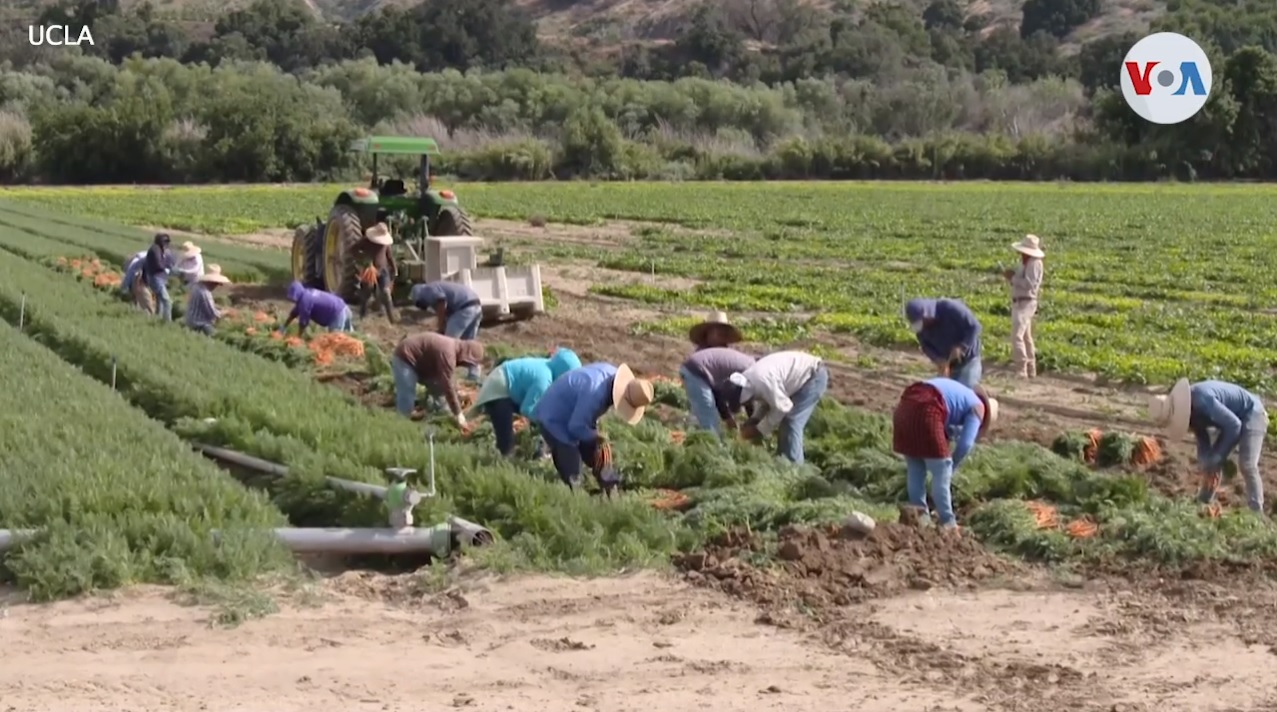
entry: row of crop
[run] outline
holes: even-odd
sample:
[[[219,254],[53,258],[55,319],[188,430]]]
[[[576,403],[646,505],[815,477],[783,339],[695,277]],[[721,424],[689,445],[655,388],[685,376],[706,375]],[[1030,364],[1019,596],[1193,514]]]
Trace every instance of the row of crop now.
[[[138,413],[106,386],[93,381],[8,324],[0,322],[0,366],[5,382],[0,398],[0,529],[43,529],[42,537],[21,544],[4,555],[1,569],[37,599],[50,599],[133,582],[185,582],[205,575],[222,579],[246,579],[287,564],[288,554],[277,546],[268,530],[285,522],[264,497],[238,486],[161,425]],[[213,541],[211,529],[225,531],[219,545]]]
[[[42,235],[74,245],[117,264],[123,264],[127,259],[150,245],[153,235],[134,229],[99,221],[89,221],[65,214],[49,215],[36,208],[9,201],[0,204],[0,225],[30,234]],[[205,264],[218,263],[229,278],[241,282],[258,282],[291,278],[291,269],[286,254],[271,251],[240,248],[211,241],[202,241]],[[176,240],[173,249],[177,250],[182,240]]]

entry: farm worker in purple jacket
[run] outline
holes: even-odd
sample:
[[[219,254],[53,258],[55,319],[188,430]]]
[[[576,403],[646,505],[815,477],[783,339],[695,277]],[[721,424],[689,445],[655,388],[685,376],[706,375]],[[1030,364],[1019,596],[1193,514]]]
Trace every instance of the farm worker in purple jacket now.
[[[303,334],[312,320],[330,331],[354,332],[351,310],[344,300],[337,296],[320,290],[305,288],[299,281],[292,281],[287,292],[287,299],[295,304],[283,325],[278,328],[281,333],[296,319],[299,326],[299,334]]]
[[[1149,409],[1152,421],[1165,429],[1169,441],[1181,440],[1190,430],[1197,441],[1197,468],[1201,476],[1198,501],[1204,504],[1213,504],[1220,483],[1223,466],[1235,448],[1239,448],[1239,469],[1244,477],[1249,509],[1263,513],[1264,494],[1259,464],[1269,420],[1264,404],[1259,397],[1238,385],[1222,381],[1211,380],[1190,384],[1187,379],[1179,379],[1167,395],[1150,396]],[[1211,430],[1217,433],[1212,443]]]
[[[922,351],[935,365],[940,376],[953,379],[973,389],[980,382],[982,374],[981,347],[982,327],[973,312],[962,301],[951,299],[926,299],[919,298],[908,301],[904,312],[911,329],[916,335]]]
[[[492,422],[498,450],[505,456],[511,456],[515,446],[514,418],[517,413],[530,419],[540,401],[553,382],[582,364],[579,358],[571,349],[558,348],[548,358],[530,357],[507,360],[495,368],[486,378],[467,417],[473,423],[480,414],[486,414]]]
[[[956,528],[956,516],[953,510],[951,489],[954,473],[972,450],[977,439],[996,422],[999,404],[980,388],[974,390],[953,379],[941,377],[912,384],[904,390],[893,416],[893,451],[903,456],[906,464],[908,503],[921,514],[927,514],[927,476],[931,476],[931,493],[941,525],[947,528]],[[949,444],[954,439],[956,443],[951,451]]]
[[[741,429],[741,435],[751,440],[768,436],[779,427],[779,446],[781,455],[795,464],[804,464],[804,431],[807,423],[828,387],[829,378],[827,369],[820,358],[801,351],[781,351],[763,357],[744,371],[730,375],[729,382],[739,388],[739,398],[742,403],[757,402],[757,409]]]
[[[152,294],[156,302],[156,312],[163,321],[172,321],[172,303],[167,287],[167,282],[172,266],[171,257],[168,251],[171,241],[170,235],[159,232],[155,237],[142,262],[141,273],[144,283]]]
[[[417,307],[425,311],[433,311],[436,318],[436,332],[465,341],[477,339],[482,317],[482,309],[480,297],[472,288],[463,284],[445,280],[414,285],[410,292],[410,298]],[[480,373],[478,366],[468,370],[470,380],[478,380]]]
[[[553,382],[536,407],[533,418],[550,447],[554,465],[562,480],[574,489],[578,486],[583,462],[589,464],[605,493],[613,492],[619,484],[619,476],[610,465],[611,449],[597,429],[598,421],[612,408],[627,425],[637,424],[654,398],[654,388],[648,380],[636,378],[628,365],[613,366],[607,363],[593,363],[570,371]]]
[[[696,347],[694,353],[681,365],[679,373],[688,398],[690,410],[699,427],[721,437],[723,423],[730,430],[737,430],[734,414],[741,408],[738,399],[739,389],[732,386],[729,379],[732,374],[745,371],[755,363],[756,359],[729,347],[742,341],[742,333],[727,321],[726,314],[720,311],[712,314],[704,321],[693,326],[689,332],[689,339]]]

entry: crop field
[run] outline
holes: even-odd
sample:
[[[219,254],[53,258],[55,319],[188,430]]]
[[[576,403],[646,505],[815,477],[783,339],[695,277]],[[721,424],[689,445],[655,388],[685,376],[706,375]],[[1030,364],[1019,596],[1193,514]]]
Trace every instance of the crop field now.
[[[1273,574],[1277,529],[1244,509],[1240,482],[1225,483],[1222,513],[1201,511],[1192,501],[1191,446],[1158,438],[1133,409],[1148,383],[1222,375],[1273,394],[1277,331],[1269,305],[1276,297],[1269,191],[1255,188],[867,185],[463,185],[457,189],[486,236],[517,261],[539,261],[558,306],[530,322],[483,328],[490,369],[502,360],[566,344],[589,360],[625,361],[656,381],[657,404],[637,427],[602,421],[626,485],[616,500],[572,492],[535,456],[535,433],[523,429],[513,460],[496,454],[489,424],[465,436],[447,418],[405,419],[393,412],[388,350],[423,322],[407,307],[401,325],[360,319],[358,334],[277,335],[290,268],[283,228],[321,213],[336,187],[21,189],[0,194],[0,356],[6,377],[0,412],[0,528],[41,531],[2,555],[0,577],[40,601],[138,583],[252,582],[296,575],[304,569],[263,533],[272,526],[384,526],[380,502],[326,487],[325,476],[384,485],[386,467],[429,468],[422,428],[435,435],[439,496],[417,508],[423,525],[454,514],[490,527],[499,541],[467,556],[486,569],[592,574],[671,566],[702,587],[721,589],[813,624],[858,626],[854,603],[936,585],[965,585],[1039,574],[1119,581],[1156,591],[1167,578],[1192,577],[1236,587]],[[1007,246],[1027,231],[1042,235],[1048,251],[1046,295],[1036,338],[1046,378],[1015,386],[992,368],[987,381],[1005,392],[1003,422],[962,467],[953,485],[961,536],[895,523],[905,487],[902,462],[891,452],[890,409],[904,384],[924,371],[899,317],[901,294],[960,296],[984,317],[991,361],[1006,359],[1006,289],[994,271],[1015,257]],[[828,356],[832,388],[806,429],[806,467],[788,466],[760,447],[690,432],[686,400],[675,372],[687,349],[678,338],[698,312],[723,307],[743,326],[753,351],[797,344]],[[212,339],[145,318],[119,295],[120,264],[161,227],[198,242],[236,283],[218,293],[228,315]],[[1064,699],[1089,700],[1091,683],[1072,680],[1026,692],[1022,682],[1042,670],[967,661],[984,692],[1044,709]],[[287,476],[268,478],[223,471],[194,452],[192,443],[225,447],[288,467]],[[837,526],[854,510],[874,516],[879,528],[869,540],[846,536]],[[1262,467],[1271,492],[1277,490],[1277,459],[1266,453]]]

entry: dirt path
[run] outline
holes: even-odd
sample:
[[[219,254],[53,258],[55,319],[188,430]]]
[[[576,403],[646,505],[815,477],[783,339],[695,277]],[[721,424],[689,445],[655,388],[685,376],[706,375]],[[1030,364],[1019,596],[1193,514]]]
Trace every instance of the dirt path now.
[[[543,577],[470,580],[441,593],[423,593],[418,579],[351,572],[326,582],[322,606],[300,606],[229,629],[209,625],[206,610],[175,605],[157,588],[42,606],[10,603],[0,619],[0,635],[11,654],[0,668],[0,697],[6,709],[48,712],[273,710],[299,712],[321,709],[380,710],[463,708],[483,711],[575,708],[615,712],[673,709],[742,710],[1025,710],[1255,710],[1277,703],[1272,619],[1252,617],[1272,600],[1211,595],[1187,602],[1110,590],[929,590],[846,608],[846,614],[815,629],[768,622],[751,601],[731,598],[655,574],[586,581]]]

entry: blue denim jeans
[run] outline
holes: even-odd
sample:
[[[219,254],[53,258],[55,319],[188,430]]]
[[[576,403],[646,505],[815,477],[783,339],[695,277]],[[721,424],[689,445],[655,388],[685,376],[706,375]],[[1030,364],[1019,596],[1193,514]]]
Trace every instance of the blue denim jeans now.
[[[689,408],[699,427],[712,433],[721,438],[722,429],[720,416],[716,406],[714,394],[710,384],[692,373],[685,367],[681,367],[679,372],[689,401]]]
[[[598,446],[598,441],[583,442],[579,445],[572,445],[560,442],[543,430],[543,437],[550,450],[553,463],[562,481],[574,490],[580,483],[582,465],[586,462],[593,462]],[[602,475],[599,479],[599,484],[603,489],[608,490],[616,486],[620,480],[613,471]]]
[[[931,476],[931,498],[935,503],[941,526],[956,525],[956,517],[952,505],[951,489],[953,474],[953,462],[951,458],[937,459],[929,459],[906,457],[907,491],[909,504],[928,512],[927,495],[927,477]]]
[[[960,367],[952,370],[950,376],[954,380],[959,382],[968,387],[973,389],[979,384],[982,377],[982,362],[981,357],[977,356],[972,358]]]
[[[354,331],[353,322],[353,316],[350,307],[346,306],[334,325],[327,328],[329,332],[345,332],[349,333]]]
[[[188,326],[191,330],[211,337],[215,331],[213,326],[208,324],[205,324],[197,326]]]
[[[1243,478],[1248,501],[1248,508],[1256,512],[1263,512],[1264,497],[1263,482],[1260,471],[1260,460],[1269,422],[1269,418],[1265,408],[1261,405],[1248,418],[1243,427],[1241,438],[1238,447],[1238,469]],[[1199,488],[1198,501],[1202,503],[1209,503],[1215,500],[1216,494],[1215,489]]]
[[[462,340],[475,340],[478,335],[482,317],[482,306],[476,303],[458,310],[450,314],[447,319],[445,329],[445,335]]]
[[[131,261],[126,265],[120,288],[121,292],[126,295],[130,294],[134,282],[141,271],[144,261],[143,259],[136,259]]]
[[[147,286],[154,296],[156,300],[156,307],[158,316],[165,321],[172,321],[172,302],[167,287],[167,277],[162,274],[156,274],[149,277],[147,281]]]
[[[827,368],[822,364],[815,373],[790,399],[793,405],[792,409],[781,422],[779,430],[779,447],[781,455],[795,464],[805,463],[804,450],[804,433],[805,427],[819,402],[827,390],[829,378]]]
[[[394,381],[396,410],[404,416],[410,416],[416,403],[416,390],[418,382],[417,374],[414,369],[396,355],[391,361],[391,368]]]
[[[517,405],[509,397],[487,402],[483,407],[492,424],[498,451],[504,456],[509,456],[514,452],[515,446],[514,417],[517,411]]]

